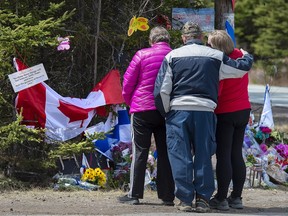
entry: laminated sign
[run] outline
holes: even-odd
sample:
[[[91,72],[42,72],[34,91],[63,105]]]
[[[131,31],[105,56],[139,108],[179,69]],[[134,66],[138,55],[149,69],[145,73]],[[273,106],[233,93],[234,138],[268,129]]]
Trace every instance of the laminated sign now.
[[[11,83],[14,90],[14,92],[18,92],[22,90],[33,86],[46,80],[48,80],[48,76],[47,75],[44,67],[43,64],[39,64],[34,66],[9,75],[8,74]]]

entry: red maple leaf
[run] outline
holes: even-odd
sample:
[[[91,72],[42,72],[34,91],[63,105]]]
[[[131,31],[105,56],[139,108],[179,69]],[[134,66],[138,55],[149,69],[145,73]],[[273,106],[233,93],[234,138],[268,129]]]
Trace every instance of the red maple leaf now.
[[[58,108],[64,115],[70,119],[68,123],[81,120],[83,121],[88,118],[88,113],[95,108],[91,108],[85,109],[69,104],[66,103],[60,100],[59,99],[60,106]]]

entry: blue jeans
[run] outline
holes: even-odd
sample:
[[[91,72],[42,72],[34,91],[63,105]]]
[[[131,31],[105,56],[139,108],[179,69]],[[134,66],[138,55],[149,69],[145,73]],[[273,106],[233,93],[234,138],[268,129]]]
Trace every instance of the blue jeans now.
[[[216,128],[216,117],[213,112],[199,111],[193,111],[171,110],[166,117],[166,128],[168,153],[176,188],[175,189],[175,196],[182,201],[187,203],[191,203],[195,196],[203,198],[209,201],[215,189],[214,176],[211,159],[211,156],[216,152],[215,132]]]

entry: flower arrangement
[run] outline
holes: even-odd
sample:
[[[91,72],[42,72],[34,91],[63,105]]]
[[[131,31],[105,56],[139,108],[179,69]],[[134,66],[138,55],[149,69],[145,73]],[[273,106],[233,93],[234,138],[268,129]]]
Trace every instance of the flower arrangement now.
[[[109,178],[107,179],[111,179],[108,182],[109,186],[113,188],[120,188],[124,190],[128,190],[129,186],[128,186],[130,178],[130,167],[131,163],[132,143],[127,143],[121,142],[116,145],[114,145],[111,149],[112,156],[115,166],[115,170],[110,171],[109,174]]]
[[[276,163],[280,165],[284,170],[287,169],[288,161],[288,144],[284,144],[283,142],[286,141],[283,134],[280,133],[267,127],[259,127],[258,130],[251,130],[253,131],[253,135],[259,146],[260,152],[258,152],[258,155],[254,155],[258,157],[262,157],[266,156],[269,159],[267,163]]]
[[[272,131],[270,128],[266,127],[259,127],[259,131],[258,129],[255,134],[255,138],[258,140],[261,140],[263,142],[270,137],[270,135]]]
[[[156,180],[157,178],[157,153],[156,148],[153,153],[153,150],[149,152],[149,153],[147,161],[146,173],[145,182],[146,185],[145,186],[149,185],[148,189],[149,187],[152,190],[157,190]]]
[[[130,168],[132,160],[132,143],[127,143],[121,142],[116,145],[114,145],[111,149],[112,157],[115,164],[115,170],[110,170],[108,180],[108,185],[113,188],[120,188],[123,190],[128,190],[129,188],[130,174]],[[150,151],[148,157],[146,174],[148,171],[148,179],[144,179],[147,180],[147,184],[149,183],[151,187],[156,188],[152,185],[156,184],[157,169],[156,150],[154,151]]]
[[[132,152],[132,145],[131,143],[127,143],[121,142],[116,145],[115,145],[111,148],[111,152],[112,154],[113,160],[116,164],[119,163],[131,163],[131,159],[130,156]]]
[[[106,176],[104,172],[99,168],[94,168],[96,169],[90,168],[87,168],[81,178],[82,181],[85,181],[99,186],[103,188],[106,183]]]
[[[157,162],[155,158],[152,154],[153,153],[149,152],[147,163],[147,169],[151,175],[152,180],[154,178],[156,178],[157,174]]]
[[[267,127],[249,124],[248,125],[245,132],[243,147],[243,155],[245,159],[247,167],[255,167],[260,166],[263,170],[263,179],[267,186],[273,186],[270,181],[269,178],[277,182],[286,183],[288,182],[288,144],[288,140],[284,133],[282,133],[274,129]],[[265,175],[270,177],[264,179]]]

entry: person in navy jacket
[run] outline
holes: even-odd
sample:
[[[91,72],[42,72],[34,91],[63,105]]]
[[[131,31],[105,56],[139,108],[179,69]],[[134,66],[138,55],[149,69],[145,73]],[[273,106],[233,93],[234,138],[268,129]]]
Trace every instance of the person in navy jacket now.
[[[228,78],[236,78],[241,77],[247,73],[252,66],[253,57],[242,49],[243,57],[236,60],[231,59],[221,51],[205,46],[202,41],[203,37],[202,31],[198,24],[189,21],[182,27],[182,39],[185,46],[175,49],[165,56],[156,80],[154,92],[156,107],[166,119],[167,141],[168,153],[176,188],[175,193],[180,202],[177,206],[178,209],[184,211],[192,211],[192,202],[196,197],[196,212],[206,212],[210,211],[209,201],[215,189],[214,178],[212,166],[211,157],[215,152],[216,148],[215,136],[216,126],[216,117],[214,113],[217,104],[219,81]]]

